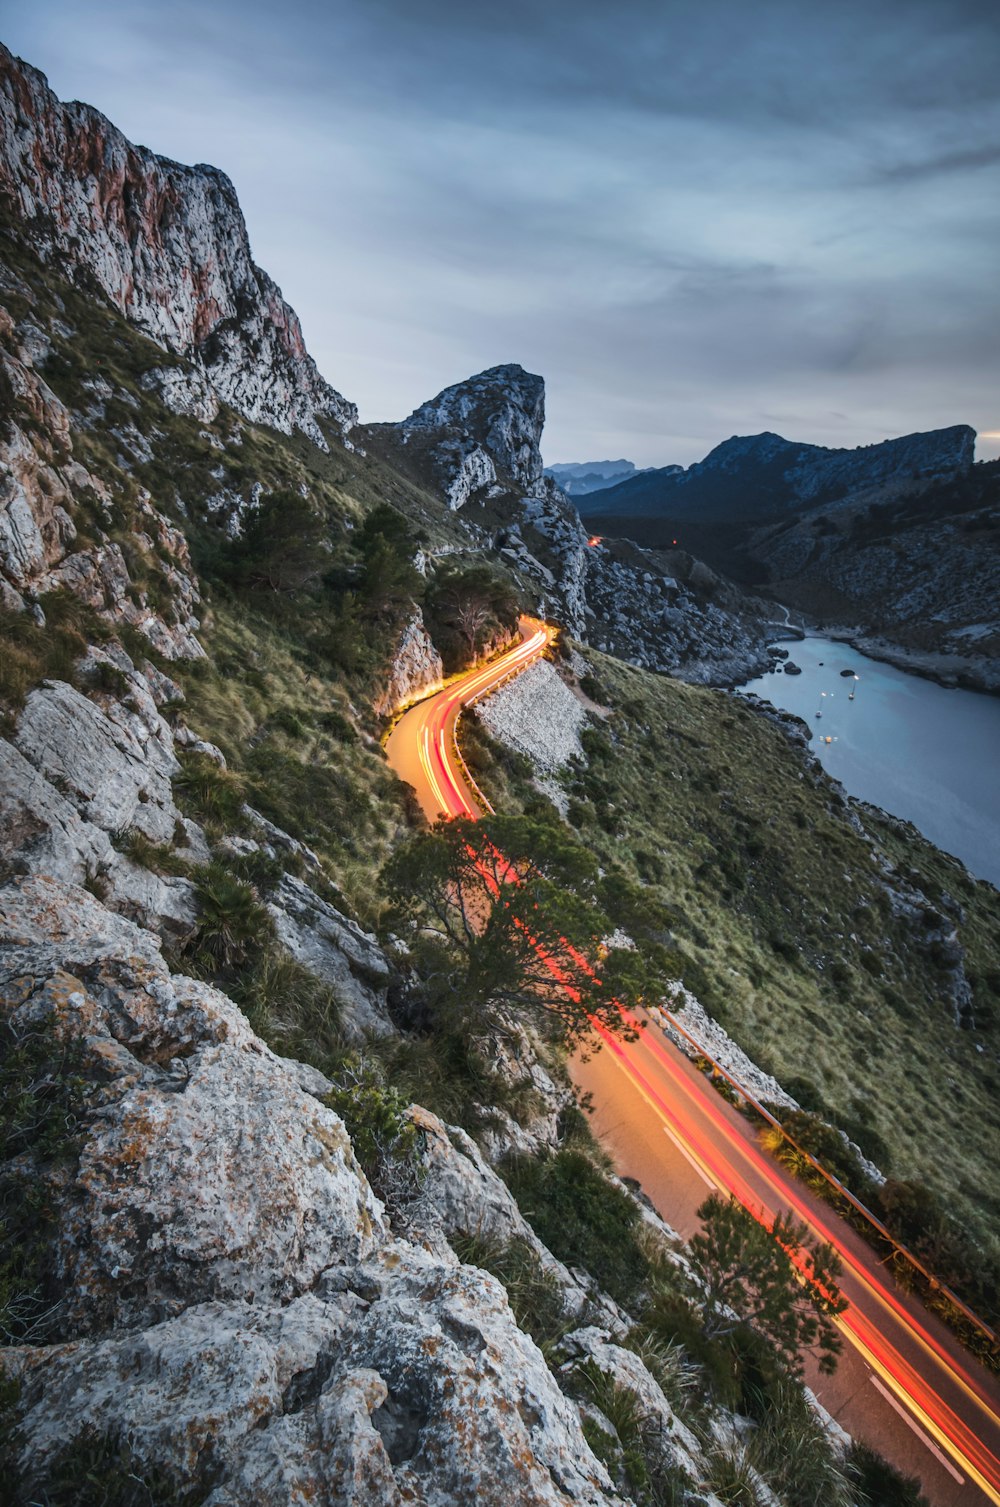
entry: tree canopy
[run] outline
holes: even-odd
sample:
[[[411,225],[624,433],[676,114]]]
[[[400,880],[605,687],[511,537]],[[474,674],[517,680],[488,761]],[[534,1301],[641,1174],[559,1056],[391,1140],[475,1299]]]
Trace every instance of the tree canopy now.
[[[641,953],[628,947],[608,948],[602,940],[614,931],[614,923],[604,908],[596,862],[563,828],[530,817],[493,817],[481,820],[454,819],[416,836],[392,857],[383,876],[395,907],[394,926],[409,926],[415,963],[442,1007],[497,1034],[514,1019],[533,1019],[570,1042],[588,1035],[595,1021],[616,1032],[628,1031],[620,1006],[635,1008],[656,988]]]
[[[479,564],[462,566],[452,564],[437,572],[427,591],[425,614],[434,640],[448,670],[456,669],[474,659],[492,637],[500,632],[514,632],[519,614],[519,602],[510,585],[487,566]]]
[[[704,1228],[689,1241],[693,1263],[704,1288],[704,1326],[708,1336],[722,1339],[744,1325],[763,1334],[792,1373],[801,1374],[803,1350],[812,1350],[818,1355],[821,1372],[833,1373],[843,1342],[833,1320],[848,1307],[838,1287],[842,1263],[831,1245],[812,1239],[806,1226],[787,1213],[778,1215],[770,1231],[736,1199],[713,1194],[698,1210]]]

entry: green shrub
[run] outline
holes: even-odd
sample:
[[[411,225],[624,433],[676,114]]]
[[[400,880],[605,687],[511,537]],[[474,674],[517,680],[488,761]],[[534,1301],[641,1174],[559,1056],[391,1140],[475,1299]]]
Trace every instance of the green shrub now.
[[[551,1352],[553,1346],[571,1326],[564,1317],[562,1295],[557,1278],[542,1267],[534,1251],[525,1241],[516,1238],[506,1243],[475,1236],[458,1236],[451,1239],[452,1248],[463,1263],[480,1267],[495,1276],[505,1288],[517,1325],[532,1337],[544,1352]]]
[[[584,1268],[597,1284],[622,1303],[633,1303],[650,1274],[650,1265],[636,1237],[640,1213],[634,1200],[612,1183],[582,1151],[566,1148],[549,1157],[514,1158],[499,1168],[522,1212],[544,1244],[566,1265]]]
[[[130,1441],[124,1434],[87,1428],[25,1483],[29,1488],[20,1499],[55,1507],[199,1507],[211,1492],[211,1480],[206,1480],[197,1487],[185,1488],[158,1466],[148,1465],[138,1458]]]
[[[378,1060],[354,1054],[344,1058],[333,1074],[335,1085],[324,1102],[344,1120],[358,1160],[376,1191],[389,1203],[397,1202],[401,1192],[416,1191],[416,1177],[413,1162],[417,1141],[417,1130],[408,1113],[409,1101],[396,1087],[388,1083]],[[406,1176],[407,1169],[415,1173],[411,1179]]]
[[[340,1003],[334,990],[294,958],[270,934],[227,988],[232,997],[242,1008],[254,1030],[277,1052],[307,1062],[328,1074],[341,1060],[344,1050]]]
[[[87,1082],[83,1072],[83,1051],[79,1044],[60,1040],[50,1028],[19,1026],[7,1021],[0,1023],[0,1341],[7,1343],[43,1343],[52,1333],[62,1294],[52,1262],[58,1219],[55,1190],[63,1170],[77,1157],[80,1140],[80,1119],[87,1102]]]
[[[191,865],[168,844],[157,844],[134,826],[114,833],[111,837],[115,847],[134,863],[158,874],[187,877],[191,871]]]
[[[862,1442],[854,1439],[848,1451],[845,1463],[848,1472],[855,1482],[864,1507],[928,1507],[927,1499],[921,1494],[919,1480],[901,1474],[874,1450]]]
[[[231,831],[242,825],[244,797],[242,783],[238,777],[222,767],[210,755],[179,749],[178,755],[182,768],[173,783],[174,792],[182,809],[199,821]]]
[[[199,874],[195,887],[199,916],[193,946],[222,969],[228,969],[245,961],[251,950],[259,947],[273,936],[273,922],[252,888],[215,861]]]

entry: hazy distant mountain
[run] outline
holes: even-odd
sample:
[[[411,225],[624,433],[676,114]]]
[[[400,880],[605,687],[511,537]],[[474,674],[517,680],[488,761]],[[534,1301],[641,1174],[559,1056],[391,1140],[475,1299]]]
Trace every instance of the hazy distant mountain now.
[[[558,463],[545,468],[546,474],[552,477],[567,494],[574,497],[588,494],[597,490],[609,488],[636,475],[643,474],[631,461],[620,459],[575,463]]]

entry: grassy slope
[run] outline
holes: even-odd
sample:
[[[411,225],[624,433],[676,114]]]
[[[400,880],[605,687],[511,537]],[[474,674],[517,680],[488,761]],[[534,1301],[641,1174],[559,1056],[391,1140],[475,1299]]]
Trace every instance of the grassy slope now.
[[[1000,896],[914,832],[866,808],[862,826],[831,781],[767,718],[726,693],[685,685],[594,653],[588,655],[613,714],[603,727],[584,734],[590,765],[572,779],[570,818],[602,862],[646,883],[649,905],[669,932],[678,970],[707,1007],[756,1060],[804,1098],[824,1102],[831,1116],[898,1177],[919,1177],[945,1196],[973,1234],[1000,1251],[1000,1205],[994,1172],[1000,1161],[998,1041]],[[918,883],[930,906],[945,910],[950,895],[965,915],[958,929],[975,992],[978,1030],[956,1029],[937,952],[909,923],[892,917],[880,859]],[[496,804],[524,799],[524,786],[477,730],[467,738],[479,779]]]
[[[908,925],[893,919],[872,850],[824,774],[808,767],[780,730],[733,698],[643,675],[607,661],[599,669],[623,712],[615,729],[616,755],[600,768],[622,820],[622,839],[613,839],[594,821],[593,842],[609,859],[627,850],[638,868],[658,870],[658,887],[678,914],[675,930],[710,985],[705,1003],[757,1059],[781,1079],[810,1078],[841,1124],[864,1139],[868,1119],[890,1150],[896,1175],[920,1175],[946,1195],[953,1189],[956,1162],[966,1220],[983,1232],[1000,1230],[1000,1201],[989,1194],[1000,1155],[996,1026],[988,1034],[956,1030],[940,975]],[[903,836],[882,821],[865,822],[892,862],[919,870],[932,903],[944,890],[958,900],[967,914],[961,933],[972,971],[985,980],[1000,918],[998,896],[912,832]],[[979,1001],[981,1018],[996,1004],[983,982]]]
[[[709,1008],[781,1078],[809,1077],[840,1122],[870,1145],[872,1129],[888,1145],[897,1175],[918,1174],[942,1190],[951,1185],[953,1152],[959,1150],[961,1211],[983,1233],[1000,1227],[1000,1202],[989,1192],[1000,1153],[995,1039],[954,1029],[931,952],[891,915],[871,849],[822,775],[807,768],[779,729],[723,694],[695,689],[594,654],[593,661],[616,713],[605,732],[590,734],[590,768],[574,792],[573,819],[603,860],[643,880],[682,952],[678,965]],[[379,460],[335,448],[326,456],[306,440],[247,425],[225,409],[212,426],[174,416],[138,385],[142,370],[165,361],[163,353],[87,292],[75,290],[25,252],[5,246],[5,255],[36,296],[6,295],[15,317],[62,318],[74,333],[56,342],[45,378],[71,407],[92,405],[82,382],[96,371],[131,397],[74,434],[75,455],[111,485],[116,501],[110,533],[127,544],[139,485],[187,533],[209,583],[218,534],[204,517],[203,499],[224,485],[245,495],[255,480],[270,488],[308,483],[338,539],[376,502],[388,499],[408,515],[431,545],[455,539],[456,523],[429,493]],[[365,736],[367,686],[315,662],[293,613],[275,618],[209,584],[203,640],[210,654],[207,667],[169,669],[186,683],[191,727],[222,746],[253,802],[314,847],[367,921],[378,908],[372,874],[405,827],[405,806],[377,748]],[[965,909],[962,937],[977,984],[979,1019],[996,1006],[997,896],[919,838],[865,818],[892,861],[920,871],[929,900],[948,890]],[[132,422],[152,445],[153,458],[124,465],[113,429]],[[510,801],[525,775],[508,761],[497,802]]]

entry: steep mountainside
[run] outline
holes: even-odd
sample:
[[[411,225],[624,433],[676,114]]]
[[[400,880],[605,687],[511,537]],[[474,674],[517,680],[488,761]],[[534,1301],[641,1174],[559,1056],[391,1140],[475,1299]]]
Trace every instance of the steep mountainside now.
[[[510,365],[457,385],[399,425],[364,431],[367,451],[332,442],[350,417],[301,352],[294,318],[250,261],[238,205],[213,169],[183,169],[132,147],[93,110],[54,103],[39,75],[6,59],[0,249],[0,1497],[11,1502],[168,1502],[190,1507],[401,1507],[719,1507],[737,1492],[756,1507],[881,1502],[886,1468],[835,1427],[767,1336],[744,1320],[720,1338],[707,1321],[704,1273],[650,1205],[610,1173],[566,1082],[565,1042],[530,990],[501,1013],[482,973],[506,979],[510,956],[462,928],[472,958],[462,998],[453,961],[401,907],[397,875],[414,863],[418,902],[430,877],[418,856],[440,842],[388,766],[379,737],[395,705],[438,679],[464,573],[496,587],[487,634],[465,645],[466,665],[517,618],[511,583],[597,644],[707,680],[754,661],[768,612],[687,555],[590,542],[571,503],[541,472],[542,381]],[[775,1035],[786,1012],[806,1051],[833,1013],[876,1063],[881,1030],[903,1070],[927,1017],[926,1091],[936,1105],[966,1104],[948,1134],[967,1163],[955,1208],[979,1207],[980,1226],[934,1225],[948,1258],[993,1292],[995,1212],[981,1197],[994,1139],[997,894],[906,833],[865,821],[800,753],[798,740],[745,704],[570,647],[558,670],[572,765],[548,770],[568,825],[519,757],[478,733],[478,767],[544,853],[556,852],[574,878],[538,891],[560,926],[598,888],[610,923],[588,933],[595,940],[626,930],[657,991],[679,978],[750,1034],[765,1010]],[[855,1117],[874,1155],[895,1107],[853,1105],[845,1052],[826,1114]],[[804,1301],[786,1254],[772,1246],[789,1304]],[[934,1171],[917,1135],[907,1137],[905,1172]]]
[[[974,458],[975,432],[968,426],[961,425],[933,432],[914,434],[851,450],[839,450],[789,441],[774,433],[733,437],[719,445],[702,461],[682,471],[674,466],[649,472],[600,493],[591,493],[580,509],[582,516],[664,519],[669,527],[685,522],[712,523],[760,523],[805,506],[824,504],[871,487],[902,478],[950,475],[968,469]]]
[[[115,308],[164,349],[167,359],[144,375],[172,409],[204,419],[214,418],[220,398],[245,417],[289,433],[297,427],[325,446],[321,421],[328,420],[343,434],[356,422],[356,409],[322,379],[306,350],[298,319],[272,280],[252,260],[246,228],[233,185],[219,169],[203,165],[187,168],[130,143],[105,117],[87,104],[59,102],[40,73],[0,48],[0,192],[14,203],[38,251],[79,278],[89,275]],[[180,367],[170,356],[183,356],[189,364]]]
[[[587,533],[573,504],[543,468],[540,446],[544,422],[544,382],[515,364],[493,368],[445,390],[400,424],[367,426],[358,430],[367,449],[417,484],[442,494],[469,549],[487,554],[512,573],[526,596],[544,613],[558,617],[580,639],[642,665],[705,683],[733,683],[766,661],[765,645],[773,614],[768,604],[741,591],[685,551],[646,551],[624,541],[598,539]]]

